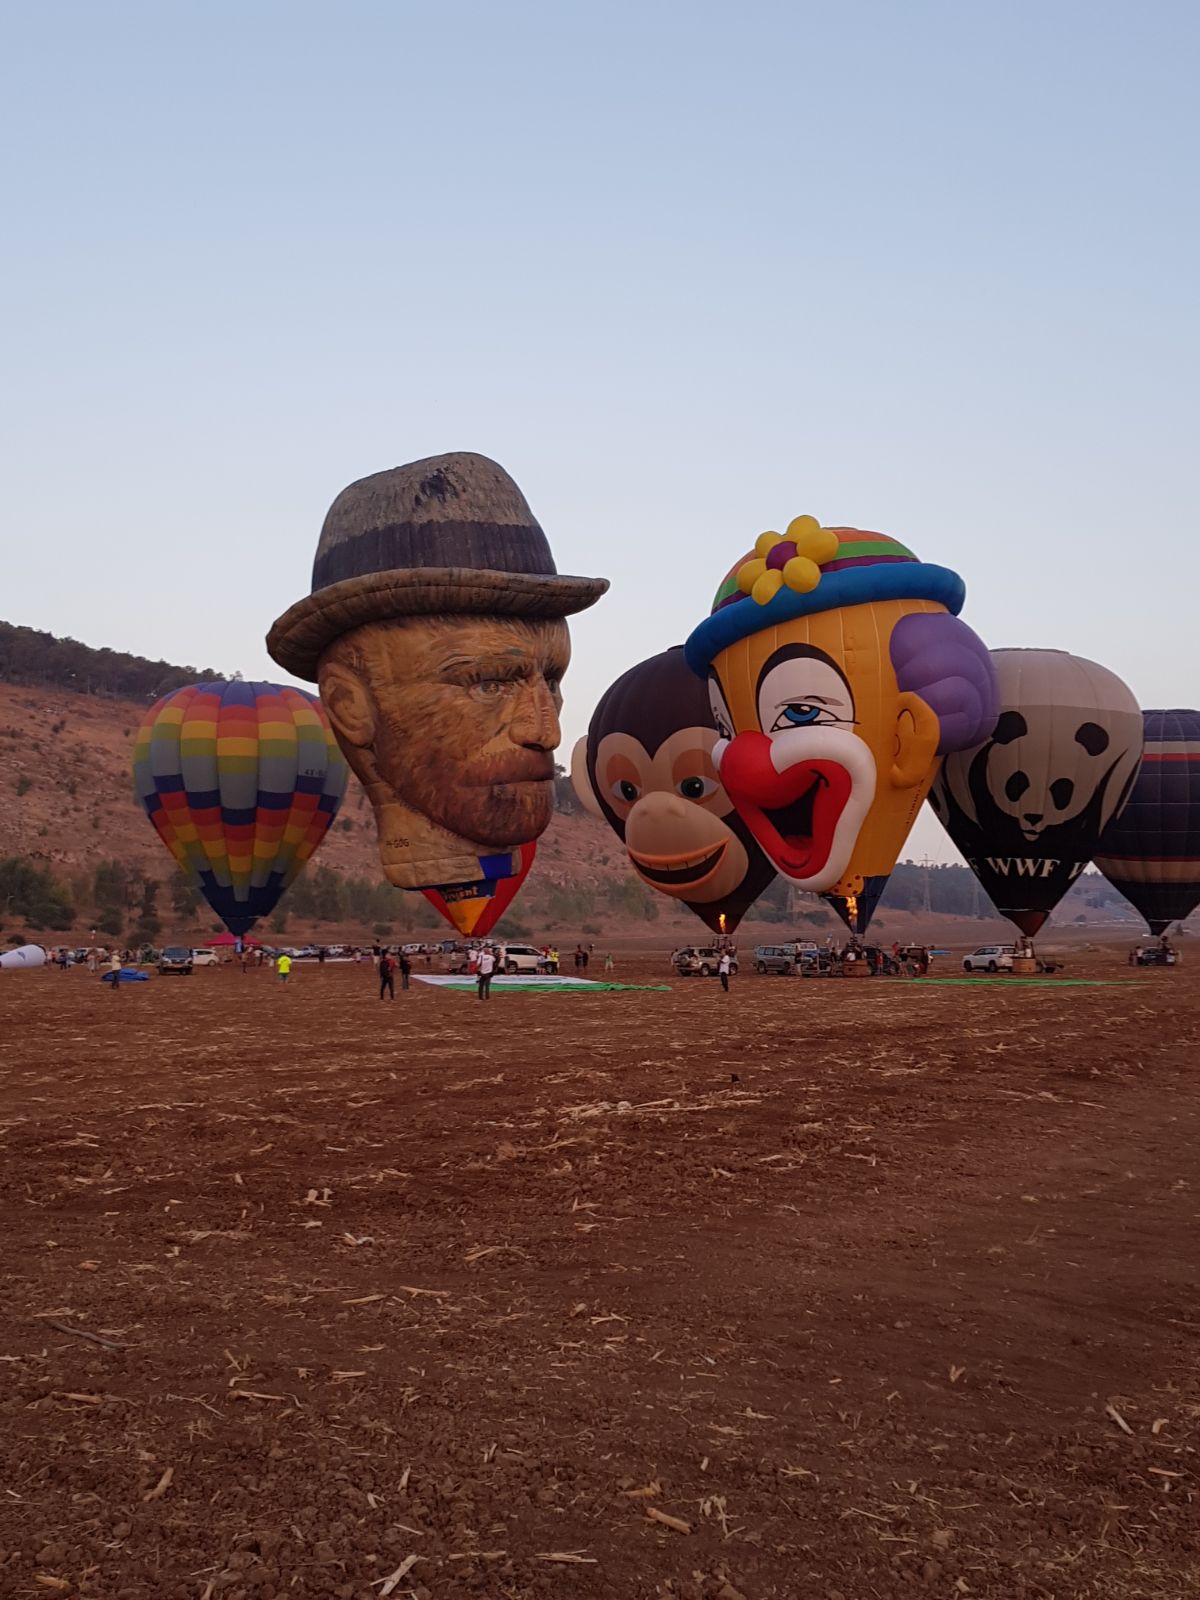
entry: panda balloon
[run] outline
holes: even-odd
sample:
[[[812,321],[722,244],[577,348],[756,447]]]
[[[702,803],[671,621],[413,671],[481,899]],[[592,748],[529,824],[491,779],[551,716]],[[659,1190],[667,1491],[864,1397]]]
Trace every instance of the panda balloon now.
[[[1132,693],[1122,680],[1102,665],[1058,650],[1004,649],[991,651],[999,685],[1001,711],[994,731],[986,741],[946,758],[930,795],[930,803],[998,910],[1032,938],[1095,854],[1103,831],[1124,807],[1139,766],[1143,740],[1142,714]]]

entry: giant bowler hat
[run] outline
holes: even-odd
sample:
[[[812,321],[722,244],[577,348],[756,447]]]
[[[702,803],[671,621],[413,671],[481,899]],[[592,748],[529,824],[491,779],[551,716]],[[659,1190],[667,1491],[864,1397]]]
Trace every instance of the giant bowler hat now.
[[[591,606],[608,588],[608,580],[558,575],[546,537],[516,483],[497,463],[479,454],[457,452],[425,459],[363,478],[344,489],[333,502],[323,524],[313,569],[312,592],[277,619],[267,636],[267,649],[279,666],[301,678],[316,682],[319,657],[334,639],[365,623],[421,614],[493,614],[533,618],[562,618]]]

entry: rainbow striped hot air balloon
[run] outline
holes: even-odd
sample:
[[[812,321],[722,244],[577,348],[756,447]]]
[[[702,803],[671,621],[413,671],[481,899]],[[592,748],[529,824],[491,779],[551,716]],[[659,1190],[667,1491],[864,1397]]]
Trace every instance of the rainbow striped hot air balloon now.
[[[259,918],[268,915],[320,844],[337,813],[346,788],[347,769],[320,701],[300,689],[263,683],[213,682],[180,688],[157,703],[142,722],[135,743],[134,776],[137,795],[165,845],[233,935],[245,935]]]

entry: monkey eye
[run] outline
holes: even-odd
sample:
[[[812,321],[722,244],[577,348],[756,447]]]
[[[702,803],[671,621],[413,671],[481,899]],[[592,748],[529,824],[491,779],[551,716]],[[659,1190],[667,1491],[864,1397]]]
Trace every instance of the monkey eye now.
[[[678,785],[678,792],[684,797],[690,800],[697,801],[703,800],[716,791],[717,785],[714,780],[698,775],[693,775],[682,779]]]
[[[620,779],[611,786],[611,792],[614,798],[627,803],[632,803],[638,799],[640,791],[637,785],[628,779]]]

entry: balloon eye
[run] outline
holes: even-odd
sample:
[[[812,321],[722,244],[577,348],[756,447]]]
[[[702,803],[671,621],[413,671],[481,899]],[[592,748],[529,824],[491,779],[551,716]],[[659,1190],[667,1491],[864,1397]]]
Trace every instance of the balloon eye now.
[[[824,707],[801,701],[794,701],[782,707],[770,731],[779,731],[786,728],[814,726],[825,721],[831,720]]]
[[[615,798],[631,803],[637,800],[640,792],[636,784],[626,778],[617,782],[611,787]]]
[[[713,793],[716,787],[715,783],[700,776],[689,776],[681,781],[678,786],[680,794],[686,798],[693,800],[700,800]]]

